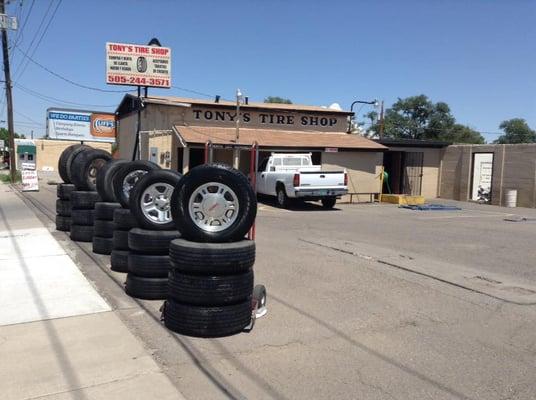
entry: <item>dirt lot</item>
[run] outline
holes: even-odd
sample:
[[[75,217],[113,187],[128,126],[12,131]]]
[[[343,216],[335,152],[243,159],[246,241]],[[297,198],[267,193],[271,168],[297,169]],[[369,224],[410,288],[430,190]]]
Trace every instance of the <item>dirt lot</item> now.
[[[257,245],[256,282],[267,285],[269,311],[251,333],[207,341],[170,334],[159,322],[161,302],[131,300],[122,290],[124,275],[109,271],[109,257],[92,254],[90,244],[73,244],[63,232],[53,234],[69,251],[82,270],[130,328],[144,343],[184,395],[192,399],[314,399],[534,399],[536,391],[536,322],[535,221],[507,222],[503,219],[512,213],[536,219],[536,210],[502,208],[459,203],[463,211],[421,212],[374,204],[342,205],[330,212],[313,205],[291,210],[281,210],[261,203],[257,223]],[[40,192],[24,194],[39,216],[53,230],[55,188],[42,180]]]

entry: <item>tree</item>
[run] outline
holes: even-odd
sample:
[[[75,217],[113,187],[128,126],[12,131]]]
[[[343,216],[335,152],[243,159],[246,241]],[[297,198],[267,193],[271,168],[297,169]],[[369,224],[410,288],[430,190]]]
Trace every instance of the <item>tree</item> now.
[[[515,118],[503,121],[498,128],[502,129],[505,133],[498,138],[494,143],[501,144],[529,143],[536,143],[536,131],[530,128],[526,121],[521,118]]]
[[[0,128],[0,140],[4,140],[7,146],[9,145],[9,133],[7,129],[5,128]],[[14,138],[23,138],[24,140],[25,136],[24,135],[20,135],[16,133],[14,134]]]
[[[284,98],[277,96],[269,96],[264,99],[264,103],[273,103],[288,104],[292,104],[292,101],[289,99]]]
[[[447,103],[441,102],[433,103],[426,95],[410,96],[404,99],[400,98],[389,108],[386,110],[384,118],[384,135],[390,137],[408,139],[452,141],[458,143],[484,143],[484,138],[476,131],[468,127],[456,123],[456,121]],[[379,132],[379,120],[371,127],[375,132]]]
[[[441,136],[441,140],[442,140],[456,144],[485,144],[485,140],[483,136],[477,131],[467,126],[459,124],[454,124],[448,131]]]

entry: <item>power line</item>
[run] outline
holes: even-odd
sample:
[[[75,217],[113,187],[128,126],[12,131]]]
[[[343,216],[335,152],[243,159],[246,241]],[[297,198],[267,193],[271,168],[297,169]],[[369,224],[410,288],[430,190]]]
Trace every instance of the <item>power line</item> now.
[[[54,76],[75,86],[90,90],[101,92],[110,93],[126,93],[132,90],[114,90],[104,89],[93,87],[78,83],[67,78],[51,70],[45,66],[36,61],[32,58],[24,51],[17,46],[15,46],[15,49],[22,53],[23,56],[28,59],[28,61],[38,66]]]
[[[56,7],[53,12],[38,41],[31,54],[31,56],[33,56],[39,47],[43,39],[47,32],[49,27],[55,16],[63,0],[59,0]],[[21,72],[19,76],[19,78],[22,76],[28,65],[28,63],[26,63],[26,64]]]
[[[29,46],[28,47],[28,51],[30,51],[45,21],[52,6],[53,2],[51,1],[49,4],[47,9],[31,41]],[[26,61],[23,59],[14,70],[16,70],[18,75],[19,76],[15,77],[15,81],[22,74],[18,72],[21,71],[24,63]]]
[[[14,83],[14,86],[31,96],[33,96],[42,100],[58,104],[62,104],[86,107],[96,107],[113,108],[118,106],[114,104],[112,105],[93,104],[73,102],[71,101],[60,99],[46,95],[25,87],[17,83]]]
[[[35,4],[35,0],[32,0],[32,2],[25,18],[21,25],[21,27],[18,31],[17,35],[14,41],[13,46],[16,46],[19,42],[19,41],[23,39],[23,32],[32,12],[34,4]],[[22,17],[22,12],[21,15]]]

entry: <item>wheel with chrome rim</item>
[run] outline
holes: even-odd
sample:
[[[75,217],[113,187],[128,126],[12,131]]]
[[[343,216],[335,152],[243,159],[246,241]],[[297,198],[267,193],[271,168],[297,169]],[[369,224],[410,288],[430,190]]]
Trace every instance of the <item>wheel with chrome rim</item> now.
[[[200,229],[209,232],[219,232],[225,230],[235,222],[239,211],[239,205],[237,196],[233,190],[224,183],[214,182],[209,182],[197,188],[190,197],[189,204],[189,209],[190,217]]]
[[[129,162],[121,166],[113,178],[112,184],[114,193],[116,199],[124,208],[128,208],[130,195],[133,190],[144,175],[151,171],[161,169],[158,165],[150,161],[138,160]]]
[[[172,230],[176,229],[172,219],[171,208],[171,198],[175,187],[183,176],[177,172],[168,170],[153,170],[144,174],[135,185],[133,190],[130,193],[129,204],[131,210],[141,228],[156,230]]]
[[[173,194],[171,203],[172,207],[171,211],[177,228],[185,239],[202,242],[229,242],[243,239],[253,224],[255,219],[257,208],[256,196],[245,175],[229,166],[221,164],[212,164],[195,167],[181,179]]]

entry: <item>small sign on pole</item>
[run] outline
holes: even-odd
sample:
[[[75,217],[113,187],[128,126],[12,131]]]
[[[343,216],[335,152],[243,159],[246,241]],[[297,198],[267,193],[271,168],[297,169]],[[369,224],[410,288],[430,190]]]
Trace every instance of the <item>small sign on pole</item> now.
[[[39,191],[37,170],[36,172],[35,168],[34,170],[23,169],[21,172],[22,184],[22,191]]]
[[[171,49],[166,47],[150,46],[120,43],[112,43],[108,42],[106,45],[106,83],[110,84],[149,87],[171,88]]]
[[[18,30],[18,22],[16,17],[12,17],[8,16],[5,14],[0,14],[0,29]]]

